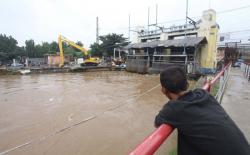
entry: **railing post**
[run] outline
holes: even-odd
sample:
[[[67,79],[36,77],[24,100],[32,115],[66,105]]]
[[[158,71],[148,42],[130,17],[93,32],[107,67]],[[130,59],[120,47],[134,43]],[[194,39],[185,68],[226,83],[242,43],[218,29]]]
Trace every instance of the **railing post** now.
[[[245,75],[243,76],[247,77],[248,66],[249,65],[245,64]]]
[[[247,80],[250,80],[250,65],[248,63],[247,67],[248,65],[247,74]]]
[[[247,71],[247,66],[248,65],[244,64],[244,75],[246,78],[247,73],[246,75]]]
[[[244,64],[245,68],[244,66],[245,70],[244,68],[244,75],[246,78],[247,74],[247,66],[248,65]]]
[[[249,79],[250,67],[250,65],[246,65],[248,66],[247,71],[247,79]]]
[[[243,64],[244,68],[244,76],[246,72],[246,69],[247,65],[245,63]]]
[[[210,92],[211,92],[211,79],[206,79],[206,83],[208,86],[207,91]]]
[[[248,77],[249,69],[249,65],[247,65],[246,73],[246,77]]]
[[[225,73],[223,77],[222,75],[220,78],[219,85],[219,89],[216,95],[216,98],[221,105],[221,101],[224,87],[224,83],[226,79],[225,79],[227,75]]]

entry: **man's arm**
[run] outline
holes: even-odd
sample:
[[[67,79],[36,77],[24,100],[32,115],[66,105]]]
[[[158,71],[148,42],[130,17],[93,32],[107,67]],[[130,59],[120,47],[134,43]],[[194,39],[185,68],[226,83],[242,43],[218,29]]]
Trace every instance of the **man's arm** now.
[[[175,111],[169,103],[168,103],[164,105],[162,109],[155,118],[155,122],[154,123],[155,127],[158,127],[163,124],[167,124],[165,123],[172,125],[174,128],[178,122],[177,121],[176,115],[177,115]]]

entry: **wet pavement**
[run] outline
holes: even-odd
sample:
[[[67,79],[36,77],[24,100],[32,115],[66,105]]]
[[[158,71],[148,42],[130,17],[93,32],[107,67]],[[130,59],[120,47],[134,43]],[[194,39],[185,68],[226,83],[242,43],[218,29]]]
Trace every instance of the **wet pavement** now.
[[[243,76],[243,72],[238,68],[232,68],[230,73],[229,76],[229,80],[222,101],[222,105],[230,116],[235,122],[244,134],[249,142],[250,142],[250,115],[249,111],[250,107],[250,82],[248,82],[246,78]]]
[[[104,155],[119,154],[126,154],[131,150],[155,129],[153,125],[154,118],[163,105],[167,101],[166,97],[161,94],[158,75],[142,75],[124,72],[114,71],[103,71],[101,72],[93,72],[57,74],[49,74],[18,76],[16,75],[0,76],[0,155],[6,154],[15,155],[25,155],[29,154],[36,155],[51,155],[58,154],[62,155],[75,154],[80,154],[93,155],[100,154]],[[172,134],[171,136],[157,154],[165,154],[176,146],[176,135]]]

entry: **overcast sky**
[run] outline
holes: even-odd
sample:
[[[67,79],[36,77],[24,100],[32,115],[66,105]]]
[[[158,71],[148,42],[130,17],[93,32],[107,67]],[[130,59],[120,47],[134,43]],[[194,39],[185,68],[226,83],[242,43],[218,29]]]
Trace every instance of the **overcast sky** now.
[[[100,35],[104,35],[110,33],[122,33],[128,38],[128,16],[131,15],[131,27],[142,25],[147,25],[148,21],[147,18],[148,7],[150,7],[150,24],[155,23],[155,7],[158,3],[158,22],[163,23],[167,26],[180,23],[184,24],[184,21],[172,22],[167,22],[179,19],[184,19],[185,17],[186,0],[0,0],[0,17],[1,21],[0,26],[0,33],[13,36],[18,41],[19,45],[24,45],[25,40],[34,39],[36,43],[41,43],[42,41],[46,41],[50,42],[54,40],[57,41],[58,34],[61,34],[73,41],[82,41],[87,49],[95,40],[96,32],[96,17],[99,16]],[[202,11],[211,8],[218,12],[217,18],[217,22],[220,26],[220,32],[229,32],[250,29],[250,0],[189,0],[189,9],[188,13],[190,17],[198,17],[202,15]],[[243,32],[237,32],[238,38],[250,38],[250,31],[245,31]],[[248,6],[244,8],[229,12],[220,13],[221,11],[244,7],[244,6]]]

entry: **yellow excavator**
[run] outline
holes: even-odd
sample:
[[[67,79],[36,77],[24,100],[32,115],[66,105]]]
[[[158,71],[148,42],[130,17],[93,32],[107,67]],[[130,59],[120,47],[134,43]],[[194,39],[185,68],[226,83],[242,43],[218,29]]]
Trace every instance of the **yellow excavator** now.
[[[70,45],[71,46],[76,48],[83,52],[84,56],[84,60],[83,64],[80,65],[84,66],[96,66],[100,63],[100,59],[98,58],[92,58],[89,54],[87,50],[86,48],[85,50],[85,48],[78,45],[72,41],[69,40],[65,37],[61,35],[59,35],[58,40],[59,47],[60,53],[60,67],[63,67],[64,65],[64,59],[63,42],[64,42]]]

